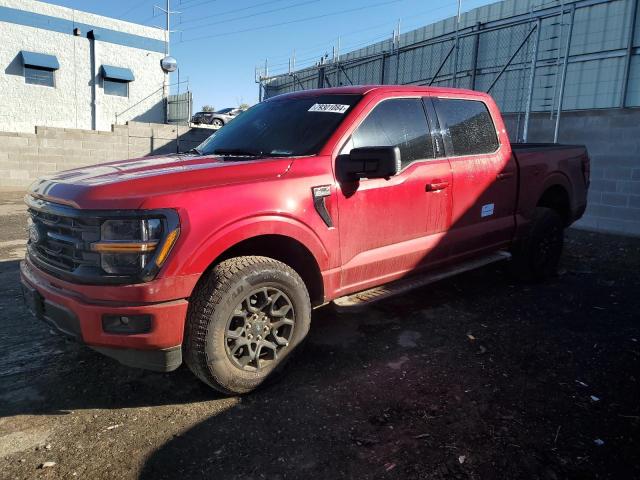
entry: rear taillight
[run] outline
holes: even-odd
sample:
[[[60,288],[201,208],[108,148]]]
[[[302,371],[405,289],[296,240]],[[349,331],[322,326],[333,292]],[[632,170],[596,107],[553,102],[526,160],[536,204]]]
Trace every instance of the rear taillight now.
[[[588,155],[589,154],[585,154],[582,161],[582,171],[585,184],[585,186],[589,187],[590,183],[590,159]]]

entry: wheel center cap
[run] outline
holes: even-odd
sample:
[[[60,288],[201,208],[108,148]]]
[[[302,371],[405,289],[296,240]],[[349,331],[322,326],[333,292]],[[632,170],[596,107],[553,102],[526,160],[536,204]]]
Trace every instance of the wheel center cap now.
[[[251,330],[254,335],[254,336],[261,335],[263,332],[264,327],[266,322],[262,321],[254,321],[251,326]]]

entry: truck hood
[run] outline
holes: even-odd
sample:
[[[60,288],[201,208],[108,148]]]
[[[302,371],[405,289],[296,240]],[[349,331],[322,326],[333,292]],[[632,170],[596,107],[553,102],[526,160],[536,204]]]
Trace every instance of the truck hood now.
[[[147,157],[85,167],[61,172],[41,178],[31,185],[30,193],[37,197],[83,209],[130,209],[141,208],[143,202],[149,198],[230,184],[251,182],[279,177],[287,172],[292,162],[292,158],[267,158],[252,160],[245,158],[225,158],[216,156],[177,155]]]

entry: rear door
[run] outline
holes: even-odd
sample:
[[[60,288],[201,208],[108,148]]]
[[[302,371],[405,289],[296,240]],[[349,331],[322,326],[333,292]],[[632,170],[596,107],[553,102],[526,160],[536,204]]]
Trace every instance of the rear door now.
[[[373,108],[347,141],[341,151],[342,156],[354,148],[381,146],[399,146],[401,153],[402,167],[400,173],[389,179],[363,179],[358,182],[340,184],[338,199],[340,240],[342,261],[342,288],[346,291],[353,291],[380,284],[411,272],[426,265],[434,265],[447,255],[440,247],[440,239],[449,227],[451,210],[451,172],[447,158],[436,158],[429,125],[421,98],[394,98],[381,101]]]
[[[509,148],[501,148],[497,129],[487,106],[482,100],[471,99],[433,98],[433,104],[440,124],[445,150],[451,166],[453,178],[453,197],[452,220],[448,240],[451,244],[451,252],[454,257],[492,250],[507,245],[512,237],[515,227],[515,210],[517,191],[517,167]]]

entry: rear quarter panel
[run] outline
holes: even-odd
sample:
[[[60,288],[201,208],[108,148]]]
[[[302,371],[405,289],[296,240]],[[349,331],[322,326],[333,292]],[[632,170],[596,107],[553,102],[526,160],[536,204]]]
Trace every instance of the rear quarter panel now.
[[[548,189],[557,185],[563,187],[568,193],[570,208],[569,224],[578,219],[586,208],[587,191],[583,171],[583,163],[587,156],[586,149],[581,146],[558,146],[534,147],[528,148],[524,147],[514,148],[514,154],[517,160],[519,171],[519,194],[516,215],[518,227],[526,226],[532,217],[533,212],[543,195]]]

